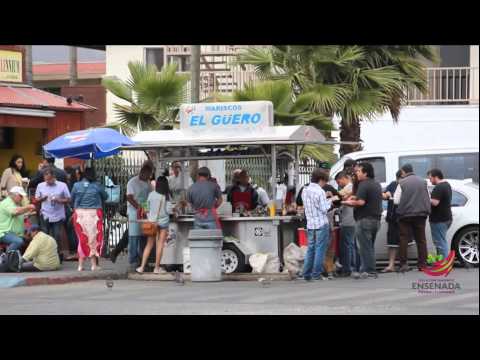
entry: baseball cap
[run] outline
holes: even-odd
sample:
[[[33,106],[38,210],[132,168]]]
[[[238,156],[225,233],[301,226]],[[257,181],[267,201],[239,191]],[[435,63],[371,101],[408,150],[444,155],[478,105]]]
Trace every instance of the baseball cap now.
[[[8,191],[12,194],[17,194],[23,196],[27,196],[26,192],[25,191],[22,187],[18,186],[14,186]]]

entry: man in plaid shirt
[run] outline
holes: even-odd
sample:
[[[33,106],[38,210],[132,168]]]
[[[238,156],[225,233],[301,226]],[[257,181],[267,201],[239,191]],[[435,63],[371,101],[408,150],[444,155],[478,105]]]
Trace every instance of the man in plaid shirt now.
[[[303,191],[302,196],[307,222],[308,246],[304,264],[303,276],[306,281],[315,280],[325,280],[326,278],[322,275],[323,271],[323,265],[325,254],[330,242],[330,238],[329,234],[330,228],[327,213],[335,199],[331,200],[327,199],[325,191],[320,186],[320,181],[328,181],[328,177],[325,172],[318,168],[313,171],[311,178],[311,183]]]

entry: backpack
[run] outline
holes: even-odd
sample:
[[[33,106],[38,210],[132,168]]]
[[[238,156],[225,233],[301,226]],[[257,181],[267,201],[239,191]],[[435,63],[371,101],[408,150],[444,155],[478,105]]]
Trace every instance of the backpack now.
[[[9,271],[8,270],[7,254],[5,252],[0,254],[0,273],[5,272]]]
[[[6,252],[7,273],[8,272],[19,272],[21,271],[21,267],[23,260],[20,251],[16,250],[10,250]]]

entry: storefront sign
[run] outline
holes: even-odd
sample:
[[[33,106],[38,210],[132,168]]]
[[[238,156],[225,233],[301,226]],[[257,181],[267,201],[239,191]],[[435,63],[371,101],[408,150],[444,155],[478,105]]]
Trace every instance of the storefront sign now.
[[[11,82],[17,82],[21,83],[23,81],[22,74],[22,52],[0,50],[0,81]]]
[[[246,132],[258,131],[273,126],[273,106],[271,102],[267,101],[253,101],[252,102],[218,103],[183,104],[180,108],[180,128],[184,131],[199,133],[204,132],[215,132],[215,135],[219,133]]]

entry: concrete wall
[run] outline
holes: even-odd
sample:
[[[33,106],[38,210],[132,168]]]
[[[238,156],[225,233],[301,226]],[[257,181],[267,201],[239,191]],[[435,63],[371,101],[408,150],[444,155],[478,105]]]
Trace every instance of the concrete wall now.
[[[470,98],[475,100],[470,103],[478,104],[479,94],[479,45],[472,45],[470,48],[470,66],[475,69],[471,72],[470,83]]]

